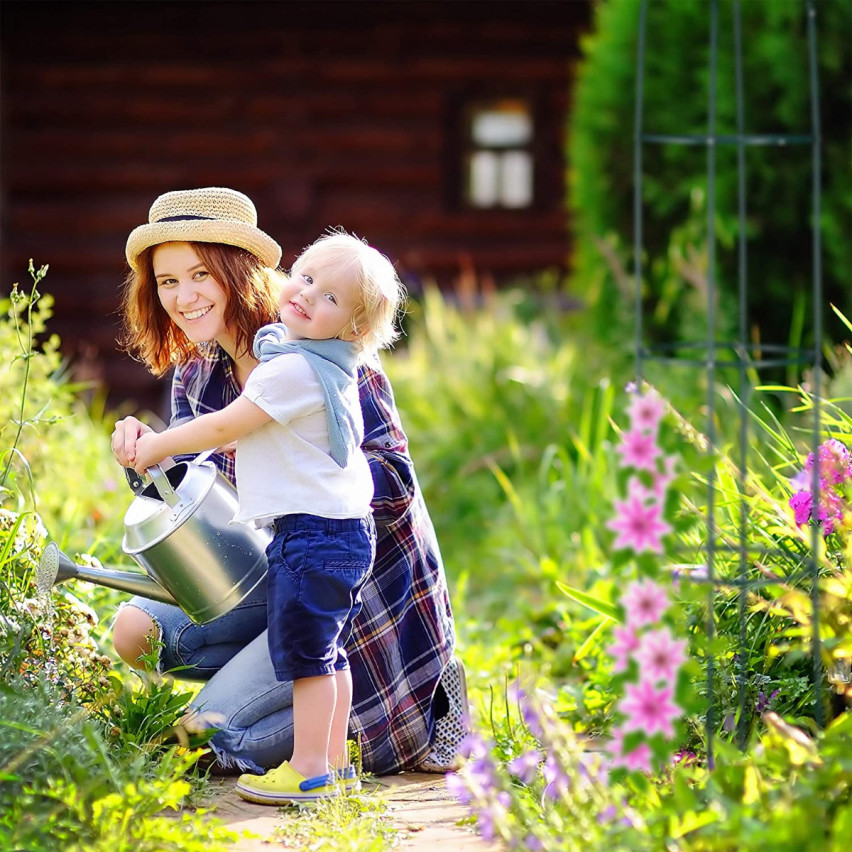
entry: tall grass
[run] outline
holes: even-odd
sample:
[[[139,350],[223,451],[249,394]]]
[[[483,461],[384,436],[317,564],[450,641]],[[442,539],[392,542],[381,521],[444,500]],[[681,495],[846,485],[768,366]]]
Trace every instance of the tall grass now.
[[[535,581],[545,558],[581,576],[600,560],[594,530],[600,525],[611,478],[606,461],[614,387],[604,374],[593,376],[594,360],[569,333],[571,318],[544,313],[523,322],[518,317],[523,295],[513,291],[487,297],[477,310],[461,308],[433,288],[414,309],[406,347],[384,360],[410,440],[411,450],[438,533],[450,577],[476,594],[491,590],[505,601],[513,596],[510,587]]]

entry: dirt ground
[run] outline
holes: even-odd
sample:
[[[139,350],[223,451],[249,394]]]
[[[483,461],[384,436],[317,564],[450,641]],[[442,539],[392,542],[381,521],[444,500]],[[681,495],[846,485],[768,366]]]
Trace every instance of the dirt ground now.
[[[395,827],[401,831],[395,850],[405,852],[433,852],[437,847],[443,852],[501,852],[500,845],[486,842],[469,826],[457,824],[468,812],[447,793],[443,776],[423,773],[405,773],[376,779],[376,783],[365,786],[364,791],[369,795],[379,796],[386,802]],[[224,778],[211,781],[211,800],[204,805],[215,808],[213,815],[243,837],[231,848],[237,852],[271,852],[277,847],[284,847],[275,839],[274,830],[285,822],[278,808],[250,803],[240,799],[234,790],[235,778]]]

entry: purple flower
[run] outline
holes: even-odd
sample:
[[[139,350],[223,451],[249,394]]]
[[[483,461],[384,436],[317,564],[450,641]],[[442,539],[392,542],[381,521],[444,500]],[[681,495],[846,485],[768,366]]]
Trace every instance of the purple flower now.
[[[521,707],[521,713],[523,721],[533,736],[540,740],[543,736],[544,732],[539,713],[536,708],[532,706],[529,702],[524,702]]]
[[[843,505],[840,497],[836,494],[830,491],[825,491],[820,494],[820,504],[818,512],[818,518],[822,523],[824,534],[829,535],[834,532],[836,524],[842,522],[843,514]]]
[[[794,512],[796,525],[802,525],[810,520],[812,511],[813,499],[810,490],[802,490],[794,494],[790,499],[789,503]]]
[[[495,840],[496,834],[493,815],[489,809],[484,809],[476,813],[477,826],[483,838],[487,841]]]
[[[852,462],[849,451],[844,444],[835,439],[830,439],[819,446],[819,469],[821,476],[827,482],[839,484],[849,479],[852,474]],[[808,457],[806,464],[806,470],[812,470],[814,465],[813,452]]]
[[[544,793],[551,798],[556,799],[560,798],[569,792],[570,785],[570,780],[558,763],[552,754],[547,757],[542,770],[542,772],[546,785]]]
[[[497,834],[495,824],[499,820],[504,816],[510,805],[511,799],[508,793],[501,791],[489,805],[484,807],[477,811],[476,815],[477,819],[477,825],[484,839],[488,841],[494,840]]]
[[[513,759],[508,765],[509,771],[525,784],[529,785],[533,782],[537,775],[542,756],[538,750],[531,750]]]
[[[614,804],[610,804],[602,811],[597,816],[598,823],[603,824],[610,822],[617,816],[617,810]]]
[[[470,782],[476,784],[481,790],[488,790],[496,785],[496,768],[488,755],[478,757],[470,761],[467,765],[467,776]]]
[[[832,534],[843,519],[847,504],[847,500],[842,488],[852,477],[852,457],[847,447],[835,439],[830,439],[820,446],[816,461],[812,452],[807,458],[804,470],[790,480],[795,492],[788,502],[793,510],[796,523],[800,526],[809,522],[819,521],[825,536]],[[813,470],[818,463],[819,473],[819,505],[814,507],[813,480]]]
[[[478,735],[474,733],[469,733],[459,742],[458,751],[461,756],[467,758],[475,756],[481,756],[488,753],[489,749],[484,740]]]
[[[463,805],[467,806],[471,804],[473,800],[473,795],[467,784],[466,780],[458,774],[450,772],[445,775],[445,782],[448,792]]]
[[[809,490],[812,483],[812,477],[807,471],[803,469],[793,476],[790,481],[791,487],[796,491]]]
[[[768,697],[762,690],[758,694],[756,704],[756,712],[761,714],[767,710],[781,690],[776,689]]]

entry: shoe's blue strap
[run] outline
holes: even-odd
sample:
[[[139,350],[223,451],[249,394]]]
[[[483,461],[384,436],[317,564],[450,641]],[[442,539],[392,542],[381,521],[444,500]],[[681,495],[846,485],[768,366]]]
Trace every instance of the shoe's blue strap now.
[[[314,789],[331,785],[333,782],[332,774],[325,774],[301,781],[299,785],[299,789],[304,792]]]

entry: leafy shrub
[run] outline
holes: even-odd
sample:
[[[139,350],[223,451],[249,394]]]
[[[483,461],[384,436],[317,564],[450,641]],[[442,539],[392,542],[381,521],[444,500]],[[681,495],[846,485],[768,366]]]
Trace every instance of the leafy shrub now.
[[[66,588],[47,594],[37,587],[37,568],[48,534],[44,519],[53,530],[82,520],[82,528],[68,534],[69,539],[80,543],[115,524],[114,512],[97,517],[109,460],[103,423],[92,418],[59,367],[57,339],[49,336],[40,347],[36,341],[50,315],[50,300],[38,292],[46,270],[30,267],[34,285],[28,294],[14,288],[0,319],[0,362],[7,366],[0,406],[6,415],[0,437],[5,444],[0,460],[0,778],[0,845],[3,849],[54,850],[155,850],[207,848],[207,839],[230,840],[235,835],[192,813],[173,818],[159,816],[164,808],[178,809],[193,789],[183,778],[201,752],[179,750],[172,731],[190,696],[178,693],[172,681],[152,680],[135,690],[115,675],[110,658],[100,652],[95,635],[98,615]],[[72,464],[75,452],[83,454],[84,462]],[[52,476],[53,466],[62,464],[62,475]]]
[[[633,284],[629,274],[633,249],[633,140],[639,0],[608,0],[595,5],[594,32],[582,41],[584,59],[579,69],[569,133],[570,203],[574,235],[573,291],[584,296],[600,338],[616,343],[632,333]],[[704,146],[643,145],[643,225],[645,318],[652,341],[704,338],[707,164]],[[790,324],[798,302],[807,303],[812,288],[811,159],[810,146],[752,147],[746,151],[747,230],[750,286],[749,320],[766,342],[785,343],[799,334]],[[852,183],[849,160],[852,7],[844,0],[815,2],[822,129],[822,220],[826,299],[848,307],[852,249],[848,236],[852,219]],[[806,3],[769,0],[741,4],[745,132],[798,134],[811,132]],[[702,0],[648,2],[644,91],[644,131],[663,134],[707,134],[710,4]],[[716,184],[717,291],[721,302],[720,339],[736,336],[737,239],[737,179],[735,146],[717,145]],[[732,2],[719,3],[717,133],[736,133]]]
[[[120,471],[111,456],[108,435],[108,418],[95,406],[90,410],[82,396],[83,387],[71,383],[61,358],[57,336],[47,332],[53,304],[52,295],[39,291],[48,267],[35,270],[31,264],[32,286],[26,290],[15,283],[8,298],[0,298],[0,362],[5,366],[0,376],[0,447],[4,448],[0,473],[0,494],[7,509],[37,511],[50,537],[70,554],[98,549],[101,558],[122,561],[120,546],[123,511],[129,501],[130,490],[121,491]]]

